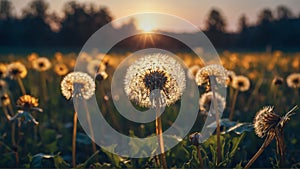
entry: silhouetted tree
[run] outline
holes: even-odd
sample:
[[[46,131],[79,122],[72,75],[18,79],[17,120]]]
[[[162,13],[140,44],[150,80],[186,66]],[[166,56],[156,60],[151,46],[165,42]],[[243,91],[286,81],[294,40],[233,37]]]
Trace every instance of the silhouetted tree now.
[[[273,19],[273,14],[271,10],[269,9],[265,9],[261,11],[258,16],[258,24],[262,24],[271,23],[269,22],[273,21],[274,17]]]
[[[110,22],[112,19],[107,9],[102,7],[101,8],[97,8],[94,4],[90,4],[90,6],[89,7],[83,4],[80,4],[74,1],[71,1],[64,6],[64,13],[65,17],[63,19],[61,23],[61,27],[60,34],[62,37],[63,41],[61,41],[65,44],[74,45],[83,45],[86,40],[96,31],[101,27]]]
[[[223,32],[221,33],[225,32],[225,27],[226,25],[224,17],[222,16],[220,12],[216,9],[212,9],[210,12],[209,16],[206,22],[206,30],[212,32]]]
[[[10,19],[14,16],[12,16],[13,7],[11,2],[7,0],[1,0],[0,3],[0,20],[5,20]]]
[[[279,7],[278,5],[276,12],[277,10],[277,19],[280,20],[288,19],[293,17],[293,13],[292,12],[288,7],[281,5]]]
[[[248,20],[245,14],[244,14],[239,18],[238,25],[239,23],[238,28],[239,26],[238,31],[241,32],[245,31],[248,27],[249,25],[248,24]]]

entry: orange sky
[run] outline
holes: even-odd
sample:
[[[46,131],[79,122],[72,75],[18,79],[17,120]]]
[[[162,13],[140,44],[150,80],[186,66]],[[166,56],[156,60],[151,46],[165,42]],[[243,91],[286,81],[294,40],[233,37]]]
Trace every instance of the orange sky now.
[[[110,10],[111,14],[114,18],[118,18],[140,12],[159,12],[171,14],[185,19],[197,26],[203,29],[205,26],[205,20],[209,12],[212,7],[219,9],[222,13],[226,19],[227,26],[227,30],[231,31],[235,31],[237,28],[238,19],[243,13],[246,14],[249,19],[250,23],[255,23],[257,18],[258,12],[267,7],[274,11],[278,5],[284,5],[290,8],[297,17],[300,11],[300,4],[298,0],[253,0],[249,1],[233,0],[100,0],[76,0],[82,2],[92,2],[100,5],[105,6]],[[50,5],[51,11],[55,11],[60,12],[64,4],[70,0],[47,0]],[[159,26],[159,29],[181,32],[186,32],[190,31],[189,28],[182,27],[179,25],[174,28],[165,28],[162,22],[159,21],[159,19],[152,19],[156,21],[156,26]],[[21,9],[28,4],[31,0],[11,0],[13,3],[17,12],[20,13]],[[154,25],[151,27],[155,27]]]

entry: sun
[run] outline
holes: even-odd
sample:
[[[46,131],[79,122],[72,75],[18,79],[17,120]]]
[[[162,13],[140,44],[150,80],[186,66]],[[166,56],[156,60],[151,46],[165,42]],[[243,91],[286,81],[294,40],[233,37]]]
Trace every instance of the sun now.
[[[158,20],[150,16],[143,16],[145,17],[138,18],[138,23],[137,21],[138,29],[139,29],[147,33],[147,32],[151,32],[158,28],[157,21]]]

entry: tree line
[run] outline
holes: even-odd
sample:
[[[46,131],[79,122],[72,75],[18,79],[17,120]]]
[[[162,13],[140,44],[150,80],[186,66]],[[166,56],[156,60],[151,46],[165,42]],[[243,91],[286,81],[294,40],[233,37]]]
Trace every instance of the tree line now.
[[[75,1],[67,2],[62,9],[63,17],[59,17],[57,13],[49,11],[49,4],[42,0],[33,0],[23,9],[21,16],[17,17],[14,13],[14,8],[11,2],[7,0],[0,0],[0,46],[68,46],[81,47],[90,36],[101,27],[110,22],[113,18],[109,10],[105,7],[92,4],[79,3]],[[216,47],[221,48],[264,48],[271,45],[274,48],[292,48],[300,45],[300,15],[296,16],[288,7],[282,5],[277,7],[275,11],[267,8],[262,10],[258,15],[256,24],[250,24],[246,15],[243,14],[239,19],[239,31],[231,33],[226,30],[226,19],[219,9],[213,8],[210,12],[206,21],[206,26],[204,32]],[[121,28],[127,31],[130,29],[136,29],[133,23],[129,23]]]

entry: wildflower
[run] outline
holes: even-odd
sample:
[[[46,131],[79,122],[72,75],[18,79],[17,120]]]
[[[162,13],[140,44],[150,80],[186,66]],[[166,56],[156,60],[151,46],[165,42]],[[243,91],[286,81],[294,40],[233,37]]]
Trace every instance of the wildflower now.
[[[54,71],[57,75],[62,76],[66,75],[69,71],[68,67],[64,64],[63,63],[59,63],[54,66]]]
[[[240,91],[245,91],[249,90],[250,86],[250,81],[247,77],[239,75],[240,76],[235,76],[235,78],[233,78],[232,87]]]
[[[202,136],[201,133],[198,132],[194,132],[196,133],[191,133],[193,134],[189,135],[189,140],[191,141],[192,145],[197,146],[199,146],[201,144],[201,140]]]
[[[214,103],[213,100],[213,94],[212,92],[209,92],[202,94],[199,100],[200,111],[204,114],[207,115],[210,110],[210,105]],[[218,108],[218,112],[222,112],[225,108],[226,104],[225,98],[220,95],[217,93],[215,93],[216,105],[217,103]]]
[[[3,94],[0,96],[1,103],[0,101],[0,106],[5,107],[9,105],[10,105],[11,102],[9,97],[7,93]]]
[[[51,68],[51,64],[52,65],[48,58],[44,57],[40,57],[32,61],[32,65],[34,69],[41,72],[46,71]]]
[[[222,66],[221,65],[211,64],[213,65],[209,65],[202,68],[197,72],[195,78],[196,82],[199,86],[204,85],[206,84],[209,88],[211,84],[211,82],[212,79],[209,78],[215,78],[212,80],[216,80],[217,85],[225,86],[227,77],[227,73],[226,69]]]
[[[54,59],[55,57],[56,61],[61,62],[63,61],[63,54],[61,52],[56,52],[54,55]]]
[[[30,62],[32,62],[38,58],[38,54],[34,53],[30,53],[32,54],[28,55],[27,60]]]
[[[236,75],[234,71],[228,70],[227,71],[227,77],[226,84],[227,86],[232,84],[233,80],[234,79]]]
[[[288,87],[293,88],[300,88],[300,73],[293,73],[289,75],[286,79]]]
[[[89,62],[87,66],[87,72],[92,75],[94,75],[98,72],[102,72],[106,70],[106,65],[101,61],[97,60],[93,60]]]
[[[0,64],[0,78],[6,78],[7,74],[7,68],[5,64],[1,63]]]
[[[7,69],[8,75],[11,79],[24,78],[25,78],[27,74],[27,70],[25,66],[20,62],[13,62],[11,63],[7,66]]]
[[[200,69],[200,66],[198,65],[195,65],[191,66],[188,70],[188,76],[190,79],[194,79],[196,74]]]
[[[105,71],[101,71],[103,72],[98,72],[95,77],[95,78],[97,81],[101,81],[107,79],[108,75]]]
[[[154,96],[152,95],[159,94],[160,98],[159,104],[164,105],[164,104],[169,105],[177,101],[181,96],[185,88],[185,74],[180,64],[174,59],[166,55],[162,54],[155,54],[151,55],[148,55],[139,59],[132,64],[127,70],[124,81],[124,85],[125,92],[129,98],[131,100],[143,107],[153,107],[157,106],[154,100]]]
[[[1,93],[5,92],[7,87],[7,83],[3,80],[0,79],[0,93]]]
[[[61,83],[61,90],[64,97],[66,97],[66,99],[71,99],[69,98],[77,97],[87,99],[91,98],[94,94],[95,90],[95,83],[93,79],[87,74],[82,72],[73,72],[68,74],[64,77],[64,78]]]
[[[281,77],[277,76],[273,78],[275,79],[272,80],[272,84],[276,86],[282,85],[284,81],[285,80]]]
[[[34,117],[31,114],[32,111],[37,111],[41,112],[44,111],[40,108],[38,108],[38,99],[30,95],[24,95],[20,97],[19,98],[17,101],[17,105],[16,105],[19,109],[16,115],[11,118],[10,120],[13,121],[17,119],[21,119],[22,120],[26,122],[24,123],[31,122],[32,122],[37,125],[38,123]]]

